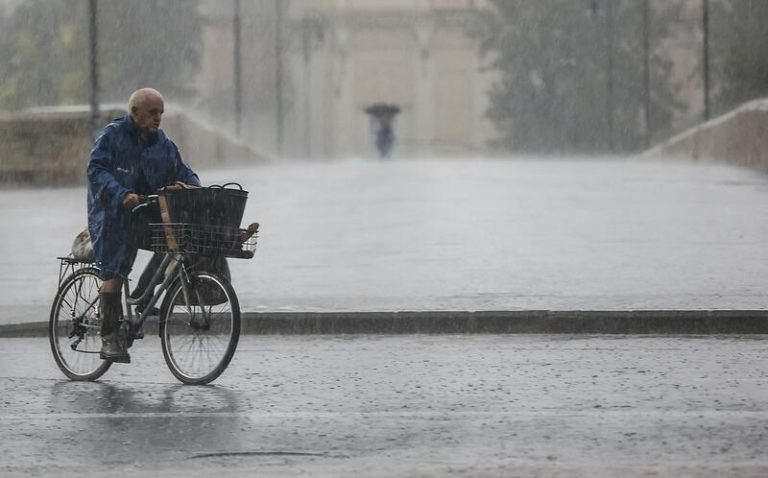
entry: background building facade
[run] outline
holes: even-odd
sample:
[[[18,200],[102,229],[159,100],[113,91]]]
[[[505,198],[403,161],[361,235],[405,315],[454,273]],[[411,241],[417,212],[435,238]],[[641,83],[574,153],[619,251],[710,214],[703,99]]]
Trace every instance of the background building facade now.
[[[482,153],[495,130],[483,116],[487,106],[486,92],[494,75],[483,70],[477,42],[469,33],[481,2],[469,0],[395,1],[358,0],[258,1],[240,3],[242,95],[242,138],[268,150],[296,157],[364,157],[374,155],[371,123],[363,109],[374,102],[394,103],[402,109],[395,122],[396,157]],[[205,4],[204,48],[202,74],[197,83],[203,109],[214,113],[222,124],[234,128],[235,97],[232,93],[235,68],[233,20],[235,9],[225,9],[219,1]]]

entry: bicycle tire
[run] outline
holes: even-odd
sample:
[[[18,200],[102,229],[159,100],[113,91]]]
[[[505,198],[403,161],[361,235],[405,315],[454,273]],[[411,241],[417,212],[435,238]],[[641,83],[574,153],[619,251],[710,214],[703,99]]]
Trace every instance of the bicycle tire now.
[[[111,367],[112,363],[101,359],[99,355],[101,347],[101,319],[98,312],[101,281],[98,268],[87,267],[76,271],[64,280],[58,290],[53,302],[49,319],[49,341],[56,364],[67,377],[75,381],[93,381],[99,378]],[[61,316],[68,310],[69,317]]]
[[[233,357],[239,340],[240,328],[240,312],[238,299],[229,281],[216,273],[199,271],[190,274],[190,300],[185,299],[181,282],[177,279],[170,287],[161,307],[160,334],[163,355],[167,365],[174,376],[184,384],[197,385],[207,384],[219,377],[228,366]],[[218,299],[213,299],[214,288],[218,294]],[[223,298],[224,302],[212,303]],[[185,357],[185,353],[193,356]]]

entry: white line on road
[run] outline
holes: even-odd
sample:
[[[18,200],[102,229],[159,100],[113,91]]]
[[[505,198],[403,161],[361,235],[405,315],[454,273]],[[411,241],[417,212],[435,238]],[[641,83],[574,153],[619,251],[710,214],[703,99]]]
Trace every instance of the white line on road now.
[[[619,416],[636,415],[666,418],[701,418],[750,417],[750,419],[768,419],[768,411],[758,410],[706,410],[696,411],[631,409],[627,408],[607,410],[603,408],[576,412],[569,411],[525,410],[514,412],[500,412],[496,411],[476,412],[431,411],[419,412],[263,412],[259,411],[247,412],[162,412],[108,413],[52,413],[10,414],[0,415],[0,421],[56,420],[69,419],[105,418],[118,419],[153,418],[241,418],[264,419],[312,419],[371,418],[432,419],[448,420],[457,419],[496,419],[501,418],[522,419],[534,417],[548,417],[589,418],[599,416]]]

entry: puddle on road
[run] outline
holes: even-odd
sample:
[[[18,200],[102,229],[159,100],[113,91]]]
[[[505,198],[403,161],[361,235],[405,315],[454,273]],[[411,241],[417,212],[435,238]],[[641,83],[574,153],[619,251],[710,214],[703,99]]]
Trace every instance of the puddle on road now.
[[[338,456],[330,455],[326,453],[310,452],[277,451],[276,451],[241,451],[237,452],[217,452],[193,455],[187,459],[211,458],[226,457],[253,456],[307,456],[318,457],[341,458],[346,458],[343,456]]]

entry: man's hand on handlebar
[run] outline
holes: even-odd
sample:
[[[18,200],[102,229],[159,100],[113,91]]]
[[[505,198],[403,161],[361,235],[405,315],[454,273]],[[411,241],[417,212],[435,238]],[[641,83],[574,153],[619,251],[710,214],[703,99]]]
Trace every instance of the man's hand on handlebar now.
[[[156,199],[157,195],[141,196],[134,193],[127,193],[122,200],[122,204],[126,209],[130,209],[134,212],[139,209],[148,205]],[[159,191],[177,191],[183,189],[194,189],[196,186],[189,185],[180,181],[177,181],[160,189]]]
[[[138,194],[133,193],[129,193],[124,196],[122,203],[126,209],[132,209],[136,207],[140,202],[140,198]]]

